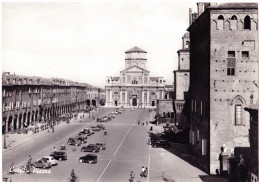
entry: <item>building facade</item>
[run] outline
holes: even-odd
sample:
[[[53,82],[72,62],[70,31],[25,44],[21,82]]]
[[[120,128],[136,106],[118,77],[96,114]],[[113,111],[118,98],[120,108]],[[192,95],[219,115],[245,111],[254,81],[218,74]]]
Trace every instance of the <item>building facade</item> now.
[[[185,114],[186,109],[184,109],[186,101],[187,101],[188,97],[189,84],[190,80],[189,75],[190,75],[189,71],[190,67],[190,59],[189,46],[190,42],[189,33],[185,33],[183,37],[182,38],[182,49],[181,49],[177,51],[178,55],[178,70],[174,70],[174,88],[175,92],[174,99],[174,111],[176,116],[175,119],[175,124],[181,128],[184,129],[188,129],[189,125],[188,124],[188,116],[186,112]]]
[[[106,98],[106,102],[105,107],[128,107],[151,108],[156,108],[157,100],[158,99],[166,98],[165,93],[165,80],[163,80],[163,77],[150,77],[150,71],[146,69],[146,64],[147,60],[146,55],[147,52],[137,47],[133,47],[133,48],[125,52],[125,69],[120,72],[120,76],[116,77],[108,76],[107,78],[107,82],[105,86]]]
[[[30,77],[24,76],[12,75],[8,73],[3,73],[2,78],[2,133],[14,132],[19,129],[27,128],[34,125],[39,124],[49,123],[60,116],[70,113],[74,111],[78,111],[82,109],[86,109],[87,101],[87,95],[89,88],[88,84],[79,83],[57,78],[48,79],[37,77]]]
[[[192,23],[188,29],[190,33],[190,87],[189,91],[190,107],[190,142],[192,146],[193,155],[197,158],[200,165],[205,171],[211,174],[215,174],[220,167],[218,157],[222,146],[224,149],[224,153],[229,154],[237,147],[249,147],[249,139],[248,135],[249,123],[249,114],[242,109],[250,104],[250,96],[253,95],[253,98],[257,98],[258,92],[258,10],[257,3],[226,3],[220,4],[198,3],[198,18]]]

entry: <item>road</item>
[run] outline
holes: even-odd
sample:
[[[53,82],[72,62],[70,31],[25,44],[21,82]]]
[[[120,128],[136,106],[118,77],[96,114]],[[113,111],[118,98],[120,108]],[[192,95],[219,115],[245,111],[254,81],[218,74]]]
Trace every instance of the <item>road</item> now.
[[[146,120],[151,118],[147,109],[138,109],[131,111],[127,109],[107,123],[102,123],[107,129],[108,135],[104,136],[103,132],[97,132],[93,135],[88,137],[86,145],[92,143],[105,142],[108,149],[97,152],[98,160],[98,164],[79,163],[79,157],[88,153],[80,151],[81,147],[67,146],[67,150],[68,160],[64,161],[58,161],[58,165],[50,168],[50,174],[41,174],[37,173],[31,174],[22,174],[6,175],[16,181],[45,181],[49,182],[60,181],[68,181],[72,168],[80,179],[80,181],[92,182],[115,182],[128,181],[130,173],[133,170],[135,174],[135,181],[166,181],[162,179],[168,176],[169,181],[201,181],[197,174],[206,174],[190,166],[192,170],[185,173],[183,171],[188,164],[162,148],[153,148],[147,145],[149,126],[138,126],[138,121]],[[83,121],[59,127],[54,133],[50,133],[18,147],[3,154],[3,172],[8,170],[12,161],[14,161],[16,166],[25,165],[30,153],[34,160],[50,154],[53,150],[53,147],[59,148],[61,143],[66,144],[69,137],[74,137],[83,128],[92,126],[98,124],[94,121],[90,122]],[[149,168],[148,178],[142,178],[139,176],[142,166]],[[179,161],[180,165],[173,164],[170,160]],[[111,109],[105,109],[103,115],[111,111]],[[178,165],[182,166],[182,170],[178,169]],[[78,150],[73,151],[73,147]],[[174,175],[174,180],[172,177],[172,172]]]

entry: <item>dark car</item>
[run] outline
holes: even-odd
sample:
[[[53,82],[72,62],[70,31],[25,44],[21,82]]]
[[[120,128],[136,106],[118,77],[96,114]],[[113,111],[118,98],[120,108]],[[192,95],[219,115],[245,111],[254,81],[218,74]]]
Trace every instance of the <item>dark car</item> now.
[[[87,134],[80,133],[79,132],[78,137],[82,137],[86,139],[87,139]]]
[[[81,149],[82,152],[97,152],[95,153],[99,152],[99,148],[94,144],[90,144],[87,146],[83,146]]]
[[[93,163],[97,163],[97,155],[93,154],[88,154],[79,158],[79,162],[83,163],[84,162],[92,164]]]
[[[100,131],[101,129],[97,127],[93,126],[91,126],[91,130],[94,131]]]
[[[80,141],[83,145],[83,143],[87,143],[87,141],[85,137],[83,136],[78,136],[76,137],[78,141]]]
[[[96,146],[101,150],[105,150],[106,148],[106,144],[104,143],[96,143]]]
[[[67,156],[66,152],[61,151],[55,152],[54,152],[49,155],[54,157],[54,159],[61,160],[67,160]]]
[[[96,126],[102,130],[106,129],[105,128],[102,124],[99,124]]]
[[[68,144],[69,145],[80,146],[81,145],[81,141],[80,141],[76,138],[69,138],[68,141],[67,145]]]
[[[157,134],[151,133],[150,132],[150,136],[151,142],[155,141],[159,139],[166,139],[166,138],[165,134],[161,133],[155,133]]]
[[[151,147],[161,147],[168,148],[169,146],[169,144],[167,140],[163,139],[158,139],[153,141],[152,141],[151,145],[153,146]]]
[[[89,136],[93,134],[95,133],[91,130],[89,129],[84,129],[82,130],[81,130],[79,134],[87,134],[85,135]]]

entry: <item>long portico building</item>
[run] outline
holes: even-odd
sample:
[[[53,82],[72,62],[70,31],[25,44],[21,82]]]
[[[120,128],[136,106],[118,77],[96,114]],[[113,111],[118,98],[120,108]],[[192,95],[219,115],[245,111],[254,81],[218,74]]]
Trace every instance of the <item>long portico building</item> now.
[[[111,107],[126,107],[155,108],[158,99],[163,99],[168,97],[165,91],[165,82],[162,77],[150,77],[150,72],[146,68],[146,61],[147,63],[146,54],[147,52],[137,47],[133,47],[133,48],[125,52],[125,69],[120,72],[120,76],[115,77],[111,76],[107,76],[107,82],[105,86],[106,96],[106,105],[104,106]]]

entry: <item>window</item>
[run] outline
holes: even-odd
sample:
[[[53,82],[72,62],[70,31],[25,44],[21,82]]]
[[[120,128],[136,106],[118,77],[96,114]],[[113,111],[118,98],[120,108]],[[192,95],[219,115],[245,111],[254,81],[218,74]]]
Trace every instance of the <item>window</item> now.
[[[192,132],[192,145],[196,144],[195,143],[195,135],[193,130]]]
[[[203,111],[203,104],[201,100],[201,113],[200,113],[202,117]]]
[[[235,51],[228,51],[228,57],[235,57]]]
[[[231,17],[231,20],[237,20],[237,17],[235,15]]]
[[[241,125],[242,123],[242,106],[240,105],[235,105],[235,112],[236,114],[235,115],[236,119],[235,117],[236,121],[236,125]]]
[[[218,18],[218,20],[224,20],[224,18],[221,14]]]
[[[194,112],[196,112],[196,100],[194,100]]]
[[[132,82],[132,84],[138,84],[138,81],[134,79]]]
[[[249,58],[249,51],[242,51],[242,58]]]
[[[235,107],[235,124],[237,125],[241,125],[242,123],[242,105],[238,104],[236,104]]]
[[[227,62],[227,76],[234,76],[235,74],[235,59],[228,59]]]
[[[217,30],[223,30],[224,26],[224,18],[221,14],[218,18],[217,23]]]
[[[189,41],[186,41],[186,48],[189,48]]]
[[[231,17],[231,21],[230,28],[232,30],[237,30],[237,17],[235,15]]]
[[[199,134],[199,130],[197,130],[197,142],[201,141],[200,140]]]
[[[250,31],[251,27],[251,21],[249,16],[246,16],[244,20],[244,29],[249,29]]]
[[[202,155],[207,155],[207,140],[206,139],[202,139]]]

